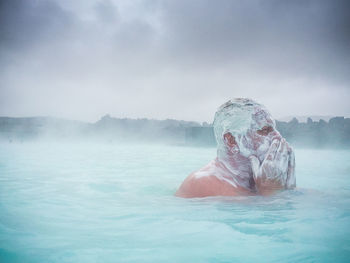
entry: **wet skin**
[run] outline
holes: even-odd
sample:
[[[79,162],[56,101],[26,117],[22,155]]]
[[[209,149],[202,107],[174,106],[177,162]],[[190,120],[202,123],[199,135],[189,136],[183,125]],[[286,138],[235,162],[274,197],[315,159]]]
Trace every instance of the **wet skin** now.
[[[224,140],[226,153],[225,161],[217,158],[204,167],[188,176],[177,191],[175,196],[187,198],[213,196],[230,196],[253,195],[270,195],[281,190],[295,187],[295,183],[292,180],[294,172],[294,154],[292,149],[281,135],[271,126],[264,126],[262,129],[254,131],[251,130],[247,132],[248,144],[252,153],[248,158],[241,154],[235,137],[229,132],[224,134]],[[261,151],[262,145],[269,141],[269,145],[265,150]]]

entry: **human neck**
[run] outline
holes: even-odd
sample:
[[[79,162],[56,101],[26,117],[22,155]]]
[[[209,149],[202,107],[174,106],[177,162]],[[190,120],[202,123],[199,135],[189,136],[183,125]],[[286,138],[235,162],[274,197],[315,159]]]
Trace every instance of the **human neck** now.
[[[222,151],[218,150],[217,158],[217,162],[218,162],[226,168],[227,172],[226,176],[233,179],[231,180],[235,181],[235,183],[247,188],[251,188],[252,175],[251,166],[248,158],[245,157],[238,152]]]

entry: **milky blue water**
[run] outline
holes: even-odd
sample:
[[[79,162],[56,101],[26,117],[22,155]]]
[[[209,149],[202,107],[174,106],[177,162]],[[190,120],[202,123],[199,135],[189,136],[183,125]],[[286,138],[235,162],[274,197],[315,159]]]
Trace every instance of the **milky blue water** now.
[[[350,250],[350,151],[296,149],[296,172],[298,189],[281,193],[271,197],[255,197],[186,199],[176,198],[173,194],[182,181],[189,173],[205,164],[215,156],[215,149],[155,145],[80,144],[27,143],[23,144],[0,144],[0,262],[36,262],[40,263],[59,262],[87,263],[92,262],[284,262],[349,262]]]

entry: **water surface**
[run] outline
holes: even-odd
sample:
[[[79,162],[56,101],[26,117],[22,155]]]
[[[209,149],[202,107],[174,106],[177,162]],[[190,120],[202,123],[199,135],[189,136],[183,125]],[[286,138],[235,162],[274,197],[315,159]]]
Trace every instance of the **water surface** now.
[[[43,262],[72,262],[76,263],[103,262],[304,262],[347,262],[350,254],[350,151],[296,149],[296,168],[297,190],[287,191],[271,197],[180,199],[173,195],[184,178],[192,171],[202,166],[215,157],[215,149],[157,145],[83,144],[34,143],[14,144],[0,144],[0,262]]]

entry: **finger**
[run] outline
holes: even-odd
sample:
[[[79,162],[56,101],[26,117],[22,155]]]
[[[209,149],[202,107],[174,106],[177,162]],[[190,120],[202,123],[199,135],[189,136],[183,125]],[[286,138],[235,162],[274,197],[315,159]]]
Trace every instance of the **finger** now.
[[[286,148],[287,144],[286,146],[286,141],[283,137],[280,141],[280,143],[278,149],[278,153],[280,154],[284,152],[287,147]]]
[[[286,141],[288,152],[289,155],[293,150],[292,148],[287,141]]]
[[[278,148],[280,141],[276,139],[274,139],[268,151],[264,161],[271,161],[275,159],[276,152]]]
[[[259,159],[255,156],[251,155],[249,158],[251,165],[253,175],[254,179],[255,179],[260,176],[260,163]]]
[[[289,157],[288,150],[288,146],[286,140],[283,138],[280,143],[279,147],[277,151],[275,159],[276,159],[276,162],[278,162],[282,170],[286,172],[287,174],[288,162]]]
[[[295,157],[294,152],[291,147],[291,151],[289,155],[288,170],[287,174],[286,187],[287,189],[292,188],[293,188],[296,186],[295,169]]]
[[[291,148],[285,139],[284,138],[284,143],[285,147],[283,152],[281,152],[281,165],[283,173],[282,178],[283,176],[283,183],[285,186],[286,189],[287,187],[287,183],[289,170],[289,166],[291,155],[292,150]]]

